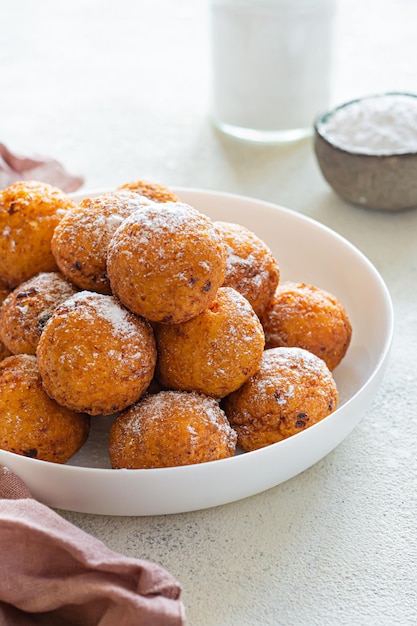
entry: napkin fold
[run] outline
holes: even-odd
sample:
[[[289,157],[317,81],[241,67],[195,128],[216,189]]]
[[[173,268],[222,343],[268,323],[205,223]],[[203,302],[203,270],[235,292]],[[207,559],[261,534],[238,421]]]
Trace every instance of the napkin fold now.
[[[65,520],[46,506],[33,499],[25,484],[9,469],[0,464],[0,626],[28,626],[33,625],[58,626],[182,626],[185,622],[180,585],[168,572],[158,565],[147,561],[123,556],[111,550],[103,543]]]
[[[35,180],[46,183],[58,188],[67,193],[75,191],[84,184],[84,179],[80,176],[72,174],[66,170],[60,162],[50,157],[42,156],[25,156],[15,153],[10,150],[2,143],[0,143],[0,190],[15,182],[23,180]]]

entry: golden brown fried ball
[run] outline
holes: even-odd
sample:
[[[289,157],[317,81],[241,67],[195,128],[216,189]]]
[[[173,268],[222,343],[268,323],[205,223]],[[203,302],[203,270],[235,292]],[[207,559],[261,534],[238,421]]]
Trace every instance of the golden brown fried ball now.
[[[56,262],[62,273],[81,289],[107,294],[112,294],[106,268],[107,248],[113,234],[124,219],[133,212],[143,207],[152,204],[150,200],[138,194],[126,190],[117,192],[111,192],[95,197],[84,199],[76,209],[65,216],[55,230],[52,238],[51,245]]]
[[[149,395],[119,415],[111,428],[109,440],[109,451],[112,467],[116,469],[124,468],[133,469],[179,466],[206,462],[231,457],[235,453],[236,434],[231,428],[225,415],[215,400],[196,393],[172,391],[163,391],[153,395]]]
[[[350,343],[352,332],[351,323],[344,308],[336,297],[328,292],[310,284],[286,282],[279,285],[273,298],[261,318],[265,334],[267,348],[283,346],[301,347],[317,355],[325,361],[330,370],[334,370],[345,355]]]
[[[123,409],[139,399],[149,386],[154,373],[156,358],[155,338],[149,323],[122,307],[115,297],[86,291],[81,291],[67,300],[55,310],[41,335],[37,350],[39,366],[44,386],[48,394],[63,406],[92,415],[101,414],[110,414]]]
[[[47,395],[43,387],[35,355],[12,355],[0,363],[0,448],[20,455],[57,463],[64,463],[74,455],[86,441],[89,431],[89,416],[74,412],[59,405]]]
[[[217,221],[213,223],[219,231],[226,245],[227,258],[226,267],[226,275],[223,286],[233,287],[247,298],[258,316],[261,315],[272,298],[279,282],[280,272],[278,264],[271,251],[261,239],[247,228],[238,224]]]
[[[338,394],[335,382],[330,371],[323,360],[310,352],[299,348],[273,348],[264,351],[259,371],[239,389],[223,400],[223,407],[232,427],[236,430],[238,437],[238,445],[245,451],[251,451],[275,443],[302,431],[323,419],[337,408]]]
[[[218,287],[223,283],[226,263],[225,246],[212,221],[208,217],[184,203],[167,203],[147,207],[129,216],[119,227],[113,236],[108,248],[107,268],[112,290],[129,309],[153,322],[168,323],[179,323],[188,320],[202,312],[214,300]]]
[[[264,347],[264,334],[259,320],[247,300],[233,288],[222,287],[218,290],[216,298],[207,309],[198,316],[187,322],[176,325],[160,325],[155,328],[158,351],[157,377],[163,386],[172,389],[193,390],[217,398],[224,397],[241,386],[259,367]]]
[[[56,264],[51,249],[51,240],[55,227],[67,212],[75,207],[75,203],[63,192],[45,183],[33,181],[25,181],[15,183],[0,191],[0,232],[2,236],[0,240],[0,278],[8,287],[13,288],[39,272],[57,270]]]
[[[164,203],[165,202],[176,202],[180,200],[172,190],[165,186],[151,181],[143,180],[136,180],[124,184],[117,189],[120,190],[130,190],[148,198],[156,202]]]
[[[34,355],[42,332],[54,309],[77,291],[76,287],[72,284],[59,272],[43,272],[31,278],[24,282],[11,292],[4,302],[0,310],[0,337],[8,349],[14,354],[26,353]]]

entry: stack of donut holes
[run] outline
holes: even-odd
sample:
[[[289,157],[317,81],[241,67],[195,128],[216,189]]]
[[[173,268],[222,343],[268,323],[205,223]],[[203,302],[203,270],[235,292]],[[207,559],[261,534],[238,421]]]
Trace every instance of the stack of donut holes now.
[[[65,464],[86,442],[92,421],[109,414],[113,416],[108,435],[108,453],[112,469],[161,468],[206,462],[234,456],[238,446],[245,453],[293,436],[321,420],[337,409],[338,393],[332,372],[347,353],[352,331],[346,311],[335,296],[314,285],[280,281],[279,264],[266,244],[254,233],[239,224],[215,221],[186,203],[166,186],[140,179],[78,203],[57,188],[37,181],[19,181],[0,191],[0,448],[20,455]]]

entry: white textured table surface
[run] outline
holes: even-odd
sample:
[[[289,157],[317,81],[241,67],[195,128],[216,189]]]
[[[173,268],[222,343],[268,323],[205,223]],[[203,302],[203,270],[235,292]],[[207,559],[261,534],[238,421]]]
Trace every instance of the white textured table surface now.
[[[126,555],[146,558],[160,563],[182,582],[189,626],[281,625],[285,626],[346,625],[410,626],[417,623],[416,475],[417,423],[416,412],[417,360],[417,210],[395,215],[368,212],[345,204],[329,190],[316,165],[310,140],[282,147],[254,147],[233,142],[214,131],[207,118],[208,91],[206,6],[204,0],[118,0],[74,0],[67,2],[18,0],[0,5],[0,140],[15,150],[53,155],[86,178],[85,188],[111,187],[136,178],[148,178],[169,185],[200,187],[240,193],[276,202],[308,215],[336,230],[360,248],[380,270],[391,292],[396,314],[396,333],[390,363],[380,392],[358,427],[336,450],[302,475],[255,497],[211,510],[164,517],[142,518],[107,517],[61,512],[68,519]],[[336,101],[386,90],[417,91],[417,4],[409,0],[340,0]]]

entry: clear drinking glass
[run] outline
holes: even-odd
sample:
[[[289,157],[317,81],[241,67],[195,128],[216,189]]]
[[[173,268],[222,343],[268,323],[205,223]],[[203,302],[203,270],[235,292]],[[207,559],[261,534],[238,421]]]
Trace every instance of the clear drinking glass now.
[[[210,28],[212,71],[212,89],[211,116],[214,124],[223,132],[241,139],[264,143],[277,143],[295,140],[311,134],[314,118],[329,107],[331,95],[333,24],[336,0],[210,0]]]

